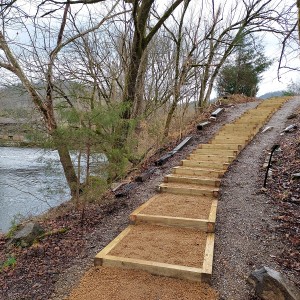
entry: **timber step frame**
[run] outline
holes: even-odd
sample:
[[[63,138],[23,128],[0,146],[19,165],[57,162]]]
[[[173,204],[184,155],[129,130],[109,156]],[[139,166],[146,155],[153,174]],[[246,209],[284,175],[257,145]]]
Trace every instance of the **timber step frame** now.
[[[217,199],[219,191],[218,186],[230,163],[261,129],[264,124],[270,119],[274,112],[278,110],[288,99],[288,98],[271,99],[262,101],[257,107],[246,112],[232,123],[224,125],[208,144],[201,144],[192,153],[189,157],[181,162],[181,166],[174,167],[171,174],[166,176],[163,183],[158,187],[161,193],[174,193],[180,195],[190,195],[199,196],[199,201],[204,201],[204,197],[212,197],[213,199],[207,219],[195,219],[181,217],[179,211],[178,216],[154,215],[143,213],[144,209],[159,200],[159,194],[153,197],[138,208],[129,216],[131,225],[127,228],[101,251],[96,256],[94,260],[95,265],[99,265],[143,270],[154,274],[190,280],[199,281],[210,282],[212,274],[214,242],[214,234],[218,201]],[[110,255],[111,250],[132,230],[133,226],[138,226],[140,223],[171,227],[194,228],[198,230],[207,232],[207,237],[203,265],[196,268],[151,261],[123,257]]]
[[[158,186],[158,191],[162,193],[166,193],[181,194],[187,195],[204,196],[208,196],[208,197],[212,196],[217,198],[219,194],[219,188],[215,187],[211,187],[202,185],[178,183],[163,183]]]
[[[147,223],[170,226],[183,227],[193,228],[210,233],[214,233],[215,229],[217,206],[218,202],[217,199],[212,200],[210,209],[208,217],[205,219],[201,218],[188,218],[179,216],[177,217],[168,216],[168,214],[163,214],[163,208],[161,215],[148,214],[143,211],[148,207],[156,204],[154,203],[159,202],[159,195],[156,195],[139,207],[133,212],[131,213],[130,217],[130,221],[132,224]]]
[[[196,184],[209,186],[218,187],[220,186],[221,181],[220,179],[212,178],[205,178],[201,176],[192,176],[184,175],[170,174],[164,177],[164,183],[172,183],[170,182],[177,183]]]
[[[208,233],[207,236],[202,266],[198,268],[151,261],[140,259],[122,257],[110,255],[110,253],[117,245],[120,241],[128,235],[135,225],[129,225],[125,230],[120,233],[117,237],[95,256],[94,261],[94,266],[103,266],[116,267],[128,269],[135,269],[147,271],[153,274],[158,275],[201,282],[205,282],[209,283],[211,282],[213,259],[214,237],[214,233]]]

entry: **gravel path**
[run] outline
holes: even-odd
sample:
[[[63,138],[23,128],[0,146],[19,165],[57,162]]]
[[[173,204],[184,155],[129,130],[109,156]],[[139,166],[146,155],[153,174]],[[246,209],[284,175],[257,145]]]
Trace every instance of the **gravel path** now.
[[[281,251],[285,247],[280,243],[275,231],[276,223],[272,220],[273,214],[273,209],[268,196],[261,192],[264,172],[262,166],[268,151],[275,143],[280,133],[285,127],[287,116],[294,112],[300,106],[299,97],[287,102],[278,113],[277,111],[266,125],[275,127],[265,133],[259,133],[247,147],[243,150],[235,161],[230,167],[221,183],[221,194],[218,206],[216,230],[215,251],[213,278],[213,285],[220,293],[220,299],[241,300],[253,299],[251,288],[247,282],[247,278],[251,271],[264,265],[281,271],[273,259],[275,254]],[[285,275],[293,280],[293,275],[284,270]]]
[[[130,213],[156,193],[156,188],[162,181],[164,176],[170,173],[171,169],[175,166],[190,153],[201,143],[207,143],[212,137],[224,124],[232,122],[243,113],[249,109],[257,106],[259,101],[240,104],[226,109],[218,119],[217,122],[213,123],[202,131],[192,133],[193,137],[192,142],[181,151],[172,157],[165,165],[158,167],[153,175],[147,182],[139,184],[130,194],[128,198],[121,198],[118,203],[118,208],[111,211],[111,213],[104,218],[101,227],[97,228],[90,236],[86,236],[86,248],[82,250],[82,255],[72,262],[74,267],[66,269],[63,273],[59,275],[59,279],[55,286],[55,290],[50,299],[53,300],[59,300],[66,299],[71,289],[78,284],[79,280],[86,271],[93,266],[93,257],[123,230],[128,224],[128,217]]]

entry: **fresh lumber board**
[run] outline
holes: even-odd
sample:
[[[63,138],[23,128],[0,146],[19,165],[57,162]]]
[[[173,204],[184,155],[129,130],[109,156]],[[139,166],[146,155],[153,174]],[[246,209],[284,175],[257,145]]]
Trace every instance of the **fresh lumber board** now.
[[[131,221],[136,224],[141,223],[148,223],[160,225],[173,226],[180,227],[195,228],[206,232],[210,232],[212,231],[208,231],[207,220],[201,219],[196,219],[179,217],[163,216],[151,215],[143,214],[140,214],[136,215],[131,215],[130,218]]]
[[[206,273],[203,268],[199,268],[182,266],[163,263],[130,258],[120,257],[108,255],[102,256],[97,255],[94,260],[94,265],[97,266],[116,267],[126,269],[134,269],[146,271],[152,274],[157,275],[175,278],[201,282],[211,283],[211,277],[212,273]],[[208,260],[211,257],[206,256]],[[210,268],[206,267],[207,271]]]
[[[140,206],[135,210],[134,211],[132,214],[132,215],[136,215],[138,214],[153,202],[159,198],[159,195],[155,195],[155,196],[151,198]]]
[[[132,226],[131,225],[126,228],[113,240],[101,251],[97,254],[97,255],[101,253],[102,256],[107,255],[122,239],[132,230]]]
[[[245,140],[246,140],[250,138],[253,138],[254,135],[250,134],[240,133],[238,135],[235,133],[221,132],[214,136],[214,139],[218,138],[227,139],[240,140],[238,139]]]
[[[220,148],[218,149],[201,148],[199,149],[194,150],[192,154],[207,155],[217,155],[230,156],[234,156],[236,157],[239,152],[240,151],[234,150],[224,150]],[[212,146],[215,144],[211,144]]]
[[[201,185],[195,187],[195,186],[187,184],[182,184],[178,185],[167,183],[163,183],[158,186],[159,193],[160,192],[164,192],[177,194],[194,195],[205,196],[209,196],[218,197],[219,193],[219,189],[217,188],[209,188],[205,186],[201,186]]]
[[[235,156],[216,155],[208,155],[194,154],[190,154],[188,157],[188,159],[192,160],[205,161],[216,162],[231,163],[235,158]]]
[[[205,251],[204,258],[203,266],[203,270],[205,274],[212,274],[213,264],[214,245],[214,234],[208,234],[207,239]]]
[[[212,144],[236,144],[238,142],[240,145],[241,143],[243,148],[249,141],[247,140],[241,140],[235,141],[237,140],[221,139],[214,139],[209,142]]]
[[[228,168],[229,164],[230,163],[223,163],[203,161],[187,160],[182,160],[182,166],[193,167],[205,167],[213,169],[225,170]]]
[[[221,182],[219,179],[211,178],[206,178],[198,176],[191,176],[183,175],[169,174],[164,177],[164,182],[183,183],[189,184],[208,185],[216,187],[219,187]]]
[[[188,167],[177,166],[172,169],[172,173],[174,174],[189,175],[194,176],[192,175],[199,176],[209,177],[216,178],[222,178],[225,172],[226,171],[221,170],[209,169],[196,168]]]
[[[200,144],[198,147],[198,149],[203,149],[218,150],[216,149],[227,150],[237,151],[241,149],[242,149],[242,145],[237,143],[236,145],[232,144],[214,144],[216,145],[208,144]]]

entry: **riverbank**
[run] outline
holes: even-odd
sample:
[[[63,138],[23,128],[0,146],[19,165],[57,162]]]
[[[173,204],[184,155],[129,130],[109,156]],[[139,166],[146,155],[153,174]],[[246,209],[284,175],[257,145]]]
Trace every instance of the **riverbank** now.
[[[53,233],[28,249],[9,248],[6,244],[7,240],[3,236],[0,240],[0,261],[7,260],[10,255],[15,257],[16,261],[14,268],[9,268],[0,274],[0,283],[1,289],[0,298],[7,299],[64,299],[78,282],[85,271],[92,267],[94,255],[113,239],[117,234],[127,226],[129,213],[156,193],[155,188],[166,174],[194,149],[200,143],[206,143],[222,125],[232,121],[246,110],[255,107],[258,102],[252,102],[238,105],[226,109],[225,113],[211,126],[200,132],[194,131],[190,133],[193,137],[193,142],[182,151],[176,154],[164,165],[156,168],[152,176],[147,182],[139,183],[129,193],[127,197],[115,198],[112,193],[107,193],[101,202],[90,204],[77,210],[73,203],[67,203],[50,212],[38,221],[47,231]],[[220,259],[220,269],[214,270],[215,277],[214,285],[221,294],[228,288],[222,280],[218,282],[217,278],[221,275],[224,269],[228,270],[228,277],[236,267],[231,260]],[[222,249],[226,255],[232,255],[231,250],[236,251],[234,246],[230,251],[229,244],[225,242],[222,248],[219,240],[215,251]],[[228,217],[229,210],[223,208],[218,214],[222,219]],[[157,157],[147,162],[150,166]],[[257,179],[250,176],[247,180],[252,181]],[[231,280],[229,284],[235,285],[236,281]],[[226,232],[226,241],[230,233]],[[247,293],[252,294],[248,287]],[[248,164],[249,170],[253,165]],[[61,229],[66,229],[64,234]],[[236,170],[238,176],[240,171]],[[263,229],[258,226],[259,231]],[[241,219],[243,217],[241,210]]]

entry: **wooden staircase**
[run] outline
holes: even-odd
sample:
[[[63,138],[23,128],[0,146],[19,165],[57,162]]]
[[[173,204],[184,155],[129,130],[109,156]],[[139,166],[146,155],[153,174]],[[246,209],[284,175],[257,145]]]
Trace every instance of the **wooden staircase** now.
[[[154,274],[198,281],[210,282],[212,273],[213,261],[214,236],[219,190],[222,177],[231,163],[258,132],[269,119],[284,103],[286,99],[270,99],[262,102],[254,109],[250,109],[233,123],[224,125],[208,144],[202,144],[185,159],[181,161],[181,165],[173,168],[172,173],[166,176],[158,188],[160,193],[150,199],[133,212],[130,216],[131,225],[126,228],[123,232],[101,251],[97,254],[94,261],[95,265],[100,265],[144,270]],[[194,252],[198,253],[195,258],[191,260],[190,253]],[[175,248],[177,257],[173,254]]]

